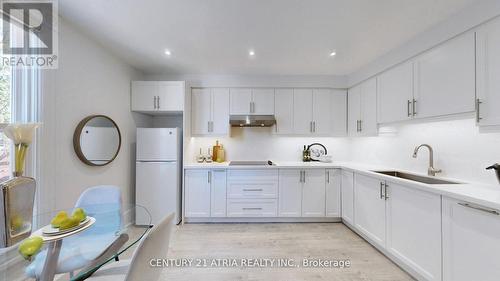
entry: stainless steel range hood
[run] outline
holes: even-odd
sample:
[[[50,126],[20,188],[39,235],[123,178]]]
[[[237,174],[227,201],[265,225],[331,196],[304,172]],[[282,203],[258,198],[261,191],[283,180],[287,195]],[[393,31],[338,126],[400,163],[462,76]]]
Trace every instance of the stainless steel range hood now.
[[[276,122],[274,115],[231,115],[230,118],[230,125],[233,127],[269,127],[273,126]]]

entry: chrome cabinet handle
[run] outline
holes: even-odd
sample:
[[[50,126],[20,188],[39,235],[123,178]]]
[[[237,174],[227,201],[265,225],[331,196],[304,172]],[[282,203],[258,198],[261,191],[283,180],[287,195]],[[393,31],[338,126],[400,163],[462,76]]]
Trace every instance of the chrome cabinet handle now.
[[[390,186],[385,183],[384,184],[384,198],[385,200],[389,199],[389,196],[387,196],[388,192],[387,194],[387,187]]]
[[[410,107],[412,103],[410,100],[407,100],[407,116],[410,117],[412,116],[412,113],[410,111]]]
[[[362,132],[362,120],[359,120],[359,132]]]
[[[263,189],[261,188],[259,189],[243,189],[243,191],[263,191]]]
[[[262,208],[260,207],[245,207],[241,209],[245,210],[262,210]]]
[[[207,121],[207,132],[210,132],[210,121]]]
[[[302,171],[299,171],[299,182],[302,183],[303,182],[302,177]]]
[[[476,100],[476,123],[479,123],[482,118],[480,116],[480,106],[482,103],[482,102],[478,97]]]
[[[209,184],[211,183],[211,171],[208,171],[207,175],[207,179]]]
[[[413,114],[412,112],[413,116],[416,116],[417,114],[417,106],[416,108],[417,104],[417,100],[415,99],[413,99],[412,104],[412,108]]]
[[[380,199],[383,199],[384,198],[383,193],[383,184],[384,183],[380,182]]]
[[[316,123],[317,122],[313,121],[313,132],[316,132]]]
[[[470,208],[481,211],[496,215],[500,215],[500,211],[493,209],[483,207],[475,205],[474,205],[467,203],[463,203],[459,202],[458,204],[465,207]]]
[[[355,131],[359,132],[359,120],[356,120],[356,121],[357,130]]]
[[[160,96],[157,96],[157,109],[160,109]]]
[[[306,171],[303,171],[303,183],[307,182],[306,181]]]
[[[330,183],[330,175],[329,171],[326,171],[326,182],[329,183]]]

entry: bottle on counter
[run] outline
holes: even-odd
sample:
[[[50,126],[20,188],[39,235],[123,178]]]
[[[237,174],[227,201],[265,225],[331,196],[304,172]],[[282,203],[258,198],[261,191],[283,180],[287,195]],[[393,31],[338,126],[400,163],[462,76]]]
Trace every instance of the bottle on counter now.
[[[211,163],[213,162],[212,157],[211,148],[208,148],[207,155],[206,154],[205,159],[206,163]]]
[[[225,151],[222,145],[220,145],[217,151],[217,155],[216,162],[221,163],[225,161]]]
[[[221,145],[219,145],[219,141],[217,140],[215,145],[213,146],[212,151],[212,159],[213,161],[217,161],[218,153],[218,151],[221,147]]]
[[[303,162],[309,162],[310,160],[310,153],[306,146],[307,145],[304,145],[302,154],[302,158]]]
[[[202,148],[199,149],[199,154],[197,155],[196,160],[198,163],[202,163],[204,161],[204,157],[202,153]]]

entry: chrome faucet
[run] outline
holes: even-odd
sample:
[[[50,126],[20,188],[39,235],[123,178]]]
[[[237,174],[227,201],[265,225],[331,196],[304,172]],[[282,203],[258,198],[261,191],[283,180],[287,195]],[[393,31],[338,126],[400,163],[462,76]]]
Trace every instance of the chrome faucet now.
[[[423,147],[427,147],[429,151],[429,160],[428,175],[430,176],[434,176],[438,173],[441,173],[442,171],[443,170],[434,168],[433,151],[432,147],[430,145],[426,144],[421,144],[415,148],[413,155],[413,158],[417,158],[417,154],[420,148]]]

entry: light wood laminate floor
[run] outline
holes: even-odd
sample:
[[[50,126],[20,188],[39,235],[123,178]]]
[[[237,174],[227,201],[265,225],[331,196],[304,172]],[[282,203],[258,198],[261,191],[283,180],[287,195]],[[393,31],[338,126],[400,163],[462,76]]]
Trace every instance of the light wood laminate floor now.
[[[172,236],[169,252],[166,258],[179,260],[184,258],[201,259],[222,259],[226,258],[239,260],[243,258],[271,258],[294,259],[297,264],[301,264],[303,258],[322,258],[342,260],[349,259],[351,263],[350,268],[294,268],[272,267],[254,268],[228,267],[224,268],[200,267],[168,267],[155,270],[162,270],[162,280],[218,280],[288,280],[382,280],[392,281],[405,280],[413,280],[410,276],[356,234],[341,223],[269,223],[267,224],[187,224],[176,227],[176,231]]]

